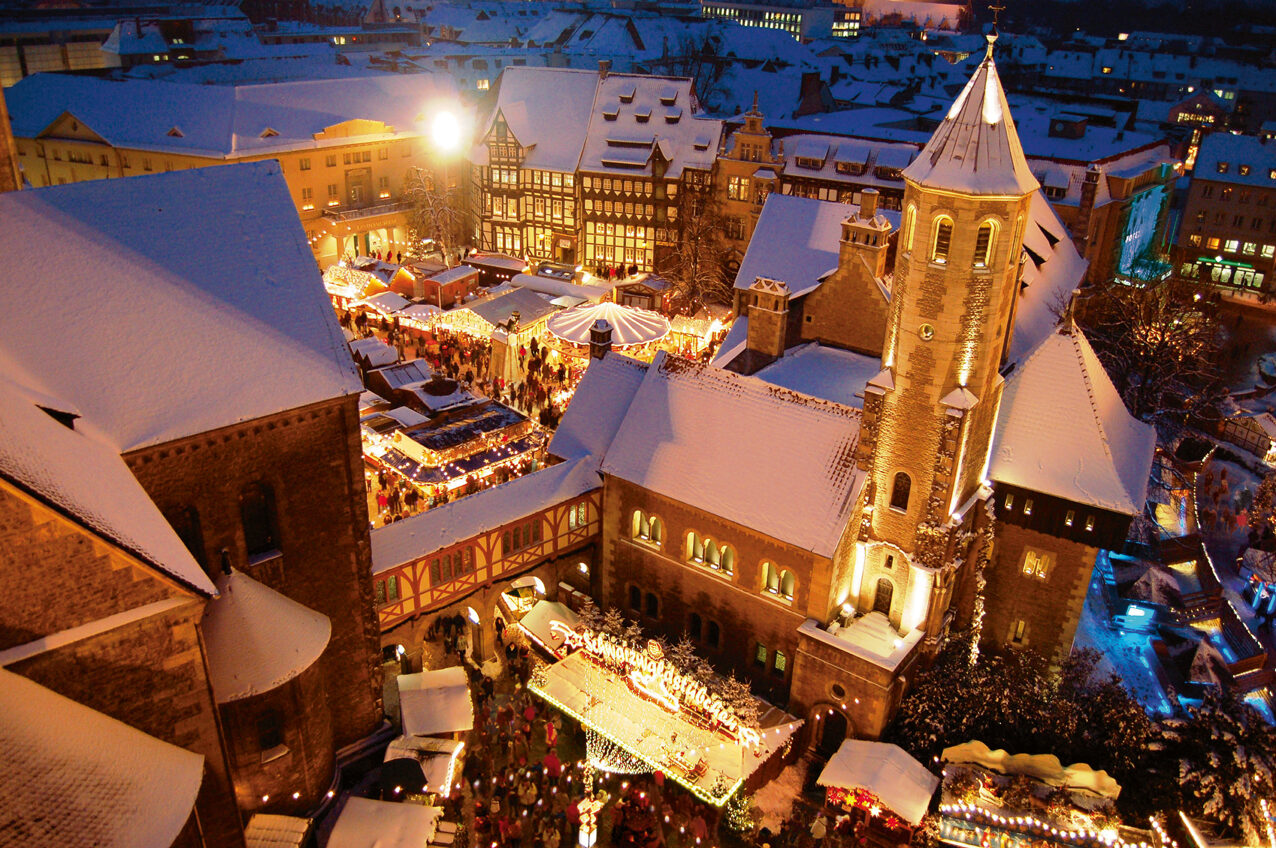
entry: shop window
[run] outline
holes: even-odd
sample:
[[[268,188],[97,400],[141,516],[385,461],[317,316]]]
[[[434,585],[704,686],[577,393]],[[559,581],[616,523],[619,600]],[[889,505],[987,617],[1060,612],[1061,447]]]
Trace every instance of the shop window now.
[[[250,558],[279,550],[275,504],[272,488],[263,483],[254,483],[247,487],[240,496],[241,519],[247,553]]]
[[[911,478],[904,472],[898,472],[894,478],[890,500],[890,507],[897,510],[906,511],[908,507],[911,487]]]
[[[952,219],[945,216],[940,216],[935,220],[932,247],[930,261],[939,264],[946,264],[951,242],[953,224]]]

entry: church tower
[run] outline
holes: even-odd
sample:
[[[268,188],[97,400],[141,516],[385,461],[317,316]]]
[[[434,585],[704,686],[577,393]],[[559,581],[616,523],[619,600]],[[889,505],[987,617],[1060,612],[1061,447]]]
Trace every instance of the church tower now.
[[[977,505],[986,497],[984,478],[1002,387],[1001,368],[1008,345],[1021,271],[1022,242],[1031,196],[1039,186],[1027,165],[993,61],[994,34],[989,36],[986,56],[918,158],[903,171],[906,186],[880,374],[867,386],[857,464],[868,473],[847,603],[859,613],[882,612],[902,635],[920,629],[933,638],[943,627],[955,580],[967,553]]]

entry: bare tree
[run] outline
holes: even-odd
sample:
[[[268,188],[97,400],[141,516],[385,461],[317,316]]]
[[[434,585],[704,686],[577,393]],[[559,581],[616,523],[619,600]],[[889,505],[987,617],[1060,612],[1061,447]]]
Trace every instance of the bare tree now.
[[[428,169],[412,168],[406,174],[404,196],[410,205],[407,211],[410,242],[412,246],[409,254],[415,258],[432,251],[430,241],[439,250],[445,262],[451,263],[451,258],[465,237],[463,231],[465,215],[460,187],[446,185],[446,181]]]
[[[1087,334],[1133,415],[1146,419],[1173,413],[1181,415],[1209,405],[1220,398],[1224,387],[1220,365],[1223,335],[1214,306],[1196,282],[1173,276],[1159,284],[1142,287],[1126,285],[1115,281],[1094,290],[1085,299],[1080,316]]]
[[[731,299],[731,281],[726,267],[733,251],[725,235],[725,222],[709,189],[700,190],[690,189],[684,192],[681,205],[682,227],[677,246],[658,263],[656,272],[673,284],[677,309],[692,314],[710,303],[726,303]]]

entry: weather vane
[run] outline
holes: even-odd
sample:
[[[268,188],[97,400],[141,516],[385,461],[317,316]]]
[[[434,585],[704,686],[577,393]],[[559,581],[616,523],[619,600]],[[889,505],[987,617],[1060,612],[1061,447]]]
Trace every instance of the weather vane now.
[[[998,30],[999,13],[1005,10],[1006,6],[997,4],[990,4],[988,8],[993,14],[993,30],[995,34]]]

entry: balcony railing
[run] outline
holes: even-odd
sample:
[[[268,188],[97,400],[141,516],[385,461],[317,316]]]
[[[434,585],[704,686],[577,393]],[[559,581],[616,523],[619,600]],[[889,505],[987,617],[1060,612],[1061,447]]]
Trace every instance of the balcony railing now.
[[[338,222],[344,222],[362,219],[406,210],[411,205],[409,201],[403,200],[396,200],[356,208],[342,207],[333,207],[324,210],[324,216]]]

